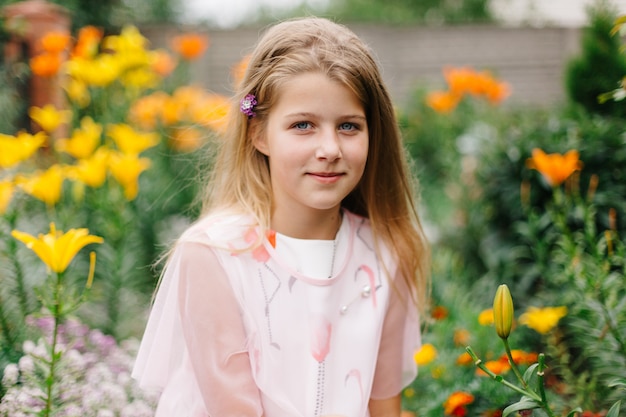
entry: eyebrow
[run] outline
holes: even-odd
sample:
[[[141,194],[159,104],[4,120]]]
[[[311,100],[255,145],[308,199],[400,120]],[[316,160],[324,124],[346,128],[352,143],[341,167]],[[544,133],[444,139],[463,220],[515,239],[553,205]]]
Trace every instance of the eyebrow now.
[[[303,117],[308,118],[315,117],[319,117],[317,114],[308,112],[298,112],[296,113],[291,113],[286,115],[285,117],[288,118]],[[345,119],[355,119],[366,120],[366,117],[361,115],[355,114],[353,115],[344,115],[340,116],[340,118]]]

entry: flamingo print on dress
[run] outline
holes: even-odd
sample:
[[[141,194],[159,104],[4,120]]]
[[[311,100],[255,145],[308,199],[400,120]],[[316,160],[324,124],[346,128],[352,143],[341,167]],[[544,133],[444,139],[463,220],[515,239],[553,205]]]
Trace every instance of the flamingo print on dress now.
[[[312,356],[318,363],[317,385],[316,389],[315,408],[315,416],[321,415],[324,407],[325,372],[325,357],[329,354],[332,330],[332,325],[328,319],[319,313],[310,318],[311,329],[310,342],[310,347]]]

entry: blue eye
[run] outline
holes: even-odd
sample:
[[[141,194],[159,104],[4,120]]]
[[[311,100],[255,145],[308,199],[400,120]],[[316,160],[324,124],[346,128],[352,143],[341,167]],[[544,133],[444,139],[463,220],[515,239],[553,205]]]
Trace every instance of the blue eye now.
[[[341,130],[356,130],[357,128],[357,126],[353,123],[346,122],[341,124],[340,123],[339,128]]]
[[[298,122],[293,125],[293,127],[296,129],[301,130],[305,130],[311,127],[311,123],[307,122]]]

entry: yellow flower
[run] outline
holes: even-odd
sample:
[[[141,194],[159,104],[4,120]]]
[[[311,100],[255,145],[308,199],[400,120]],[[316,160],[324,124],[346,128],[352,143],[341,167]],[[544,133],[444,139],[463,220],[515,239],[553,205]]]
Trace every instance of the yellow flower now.
[[[6,180],[0,180],[0,215],[5,214],[11,201],[13,194],[14,186],[12,181]]]
[[[125,196],[128,200],[132,200],[137,196],[138,190],[138,182],[140,174],[150,166],[150,160],[146,158],[139,158],[136,154],[115,153],[111,153],[109,160],[109,168],[111,173],[116,180],[123,187]]]
[[[100,187],[106,179],[108,164],[109,151],[103,147],[99,147],[91,157],[80,159],[75,166],[71,168],[68,175],[73,179],[80,181],[82,183],[94,188]]]
[[[498,287],[493,303],[493,313],[496,332],[501,339],[507,339],[510,334],[513,323],[513,318],[514,310],[513,301],[507,285],[503,284]]]
[[[36,122],[42,129],[48,133],[52,133],[61,125],[67,123],[71,120],[72,112],[69,110],[57,110],[55,106],[51,104],[48,104],[43,107],[30,107],[28,113],[32,120]]]
[[[159,78],[157,74],[148,68],[141,67],[136,69],[130,70],[126,72],[121,76],[120,80],[124,86],[133,88],[141,90],[146,89],[153,88],[157,86],[159,82]]]
[[[50,233],[44,235],[40,234],[37,238],[31,235],[17,230],[12,231],[12,236],[23,243],[30,249],[53,271],[59,273],[64,272],[77,253],[85,246],[92,243],[102,243],[103,239],[99,236],[89,235],[88,229],[84,228],[76,229],[71,229],[65,234],[61,231],[57,231],[54,223],[50,223]]]
[[[68,82],[63,87],[67,95],[72,102],[77,104],[80,108],[84,108],[90,104],[91,98],[89,91],[85,82],[74,78],[69,78]]]
[[[43,132],[39,132],[34,135],[21,131],[15,136],[0,134],[0,168],[9,168],[29,158],[46,142],[47,138],[46,134]]]
[[[414,357],[415,363],[418,365],[425,365],[433,361],[437,356],[437,350],[431,343],[426,343],[421,346],[421,348],[415,352]]]
[[[483,325],[484,326],[489,326],[494,324],[494,318],[493,309],[484,309],[479,315],[478,320],[479,324]]]
[[[123,27],[119,35],[111,35],[106,37],[103,41],[103,45],[105,49],[109,49],[114,51],[117,53],[125,53],[129,54],[144,51],[146,46],[148,45],[148,39],[143,36],[138,29],[138,28],[132,25],[128,25]]]
[[[531,306],[519,318],[520,323],[542,334],[546,334],[556,326],[559,320],[567,315],[567,307],[565,306],[540,308]]]
[[[80,127],[74,130],[70,139],[58,139],[55,144],[55,149],[60,152],[65,152],[78,159],[86,158],[92,155],[94,151],[101,143],[101,136],[103,128],[100,124],[94,122],[92,118],[86,115],[81,121]]]
[[[67,70],[70,76],[77,80],[82,82],[89,86],[106,87],[114,81],[119,78],[122,70],[119,60],[113,54],[102,54],[91,60],[80,58],[73,59],[67,63]]]
[[[20,176],[15,179],[16,183],[21,189],[27,193],[51,206],[55,205],[59,200],[61,196],[62,187],[65,176],[64,169],[59,165],[53,165],[45,171],[39,171],[28,177]]]
[[[159,141],[159,136],[157,133],[149,132],[139,132],[135,130],[130,126],[126,124],[114,124],[107,127],[107,135],[113,139],[118,147],[123,153],[136,155],[151,147],[156,146]]]
[[[579,158],[579,154],[577,150],[571,150],[562,155],[557,153],[547,154],[541,149],[535,148],[532,152],[532,157],[527,160],[526,165],[531,169],[535,169],[540,172],[550,186],[555,187],[560,185],[574,172],[581,169],[583,165]]]

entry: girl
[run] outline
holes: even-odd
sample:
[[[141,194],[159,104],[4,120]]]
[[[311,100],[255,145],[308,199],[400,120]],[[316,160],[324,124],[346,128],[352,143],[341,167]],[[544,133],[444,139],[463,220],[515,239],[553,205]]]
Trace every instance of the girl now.
[[[167,262],[133,372],[141,386],[162,388],[157,417],[227,417],[400,416],[400,391],[417,376],[412,354],[419,345],[418,310],[424,307],[428,257],[427,246],[414,205],[408,169],[392,105],[371,52],[350,30],[322,18],[309,18],[282,22],[267,31],[253,52],[237,96],[238,102],[214,165],[201,218],[180,237]]]

